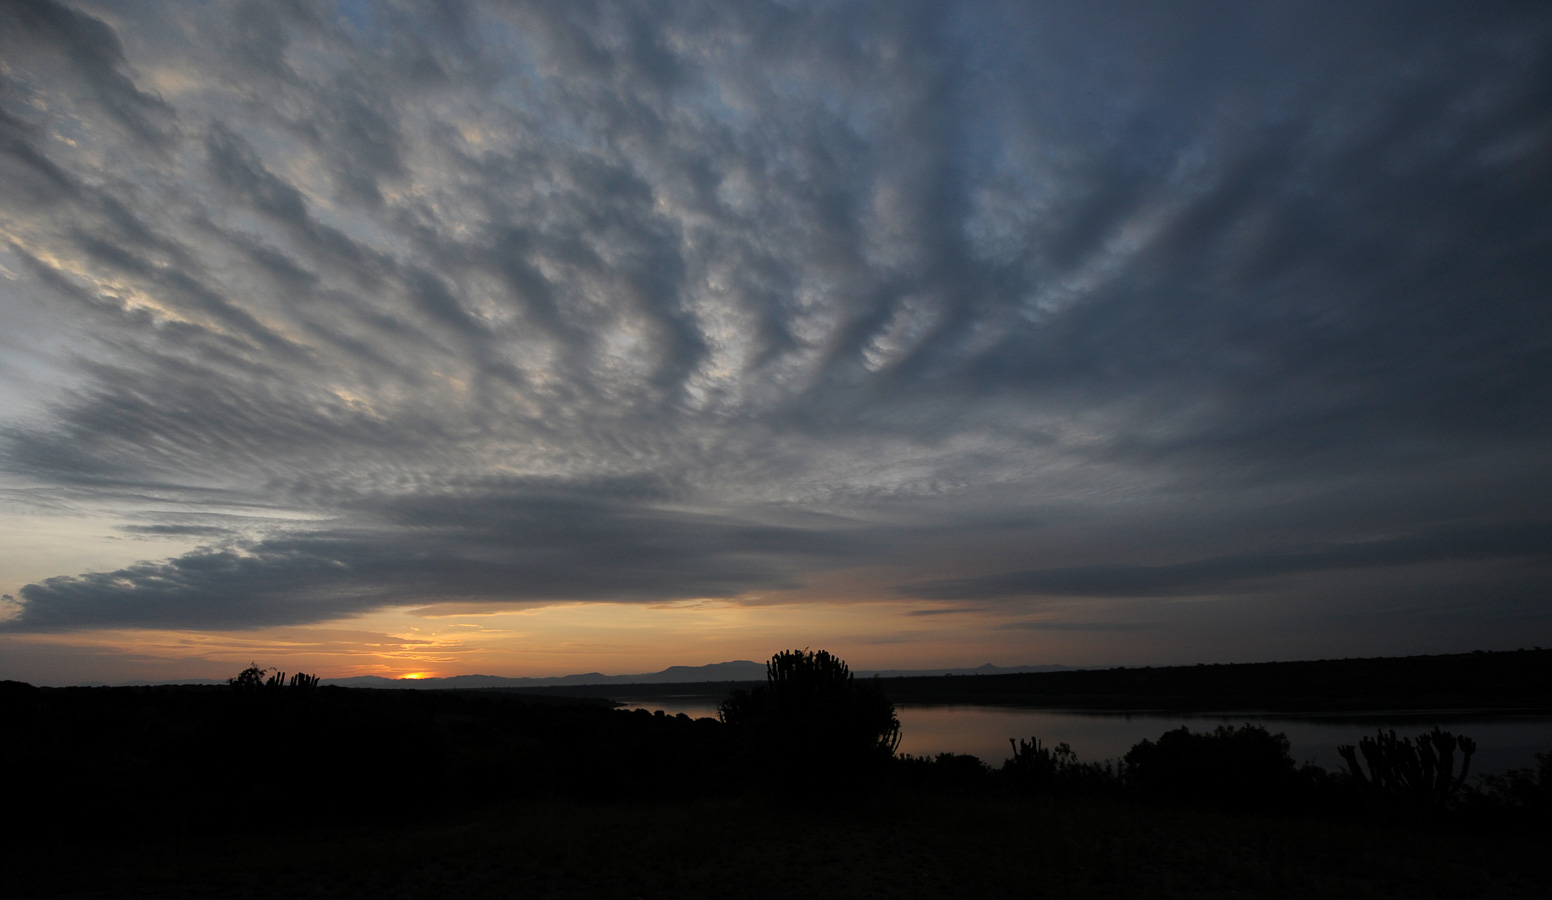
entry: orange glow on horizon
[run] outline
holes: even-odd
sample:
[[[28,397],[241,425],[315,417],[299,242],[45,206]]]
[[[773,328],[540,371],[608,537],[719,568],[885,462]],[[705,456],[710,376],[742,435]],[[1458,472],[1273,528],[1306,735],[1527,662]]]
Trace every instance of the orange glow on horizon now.
[[[858,670],[1045,663],[1082,664],[1089,658],[1119,659],[1117,635],[1096,631],[1094,646],[1083,642],[1084,632],[1057,632],[1061,640],[1041,640],[1038,632],[1002,626],[1030,613],[1015,603],[956,615],[915,616],[920,609],[942,611],[941,604],[922,600],[743,604],[735,601],[697,600],[663,604],[567,603],[540,608],[483,613],[467,622],[455,616],[425,617],[423,607],[387,608],[338,622],[238,632],[111,630],[0,636],[0,676],[61,686],[86,682],[226,680],[254,659],[262,666],[317,674],[326,680],[365,675],[414,680],[472,675],[543,678],[593,672],[611,675],[653,673],[675,665],[697,666],[733,660],[762,661],[780,649],[810,646],[828,649]],[[58,665],[24,673],[22,664],[46,657]],[[1047,602],[1038,612],[1049,615],[1063,609]]]

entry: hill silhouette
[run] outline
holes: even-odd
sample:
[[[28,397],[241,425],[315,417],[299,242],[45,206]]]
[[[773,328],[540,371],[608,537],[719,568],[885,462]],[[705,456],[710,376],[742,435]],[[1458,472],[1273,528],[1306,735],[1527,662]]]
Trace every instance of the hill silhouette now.
[[[610,675],[594,672],[548,677],[511,677],[479,674],[411,679],[399,679],[376,676],[359,676],[324,680],[325,684],[348,687],[399,688],[416,690],[593,686],[602,685],[642,685],[752,683],[765,679],[765,663],[743,660],[737,660],[698,666],[674,665],[658,672],[634,674]],[[973,668],[936,668],[922,669],[858,670],[857,677],[920,677],[979,674],[1002,674],[1067,670],[1071,667],[1055,665],[999,666],[989,663]]]

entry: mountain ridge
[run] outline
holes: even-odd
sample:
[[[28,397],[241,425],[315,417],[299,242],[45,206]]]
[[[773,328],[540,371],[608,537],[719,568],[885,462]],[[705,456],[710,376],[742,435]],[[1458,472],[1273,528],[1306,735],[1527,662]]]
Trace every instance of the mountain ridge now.
[[[607,675],[596,672],[546,677],[511,677],[479,674],[415,679],[397,679],[378,676],[357,676],[335,679],[322,679],[322,684],[348,687],[430,689],[508,688],[627,684],[662,684],[763,681],[766,676],[765,664],[748,660],[734,660],[698,666],[675,665],[654,673]],[[1002,667],[987,663],[977,667],[914,669],[856,670],[857,677],[902,677],[948,675],[1003,674],[1070,670],[1076,667],[1057,665],[1037,665]]]

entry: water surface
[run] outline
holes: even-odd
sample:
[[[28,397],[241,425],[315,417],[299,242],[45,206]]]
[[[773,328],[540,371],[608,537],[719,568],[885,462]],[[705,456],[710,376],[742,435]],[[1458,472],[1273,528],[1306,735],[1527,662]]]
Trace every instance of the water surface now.
[[[1038,737],[1046,747],[1066,741],[1083,762],[1120,758],[1138,741],[1157,738],[1164,732],[1184,725],[1195,731],[1209,731],[1221,725],[1258,724],[1289,737],[1293,759],[1337,770],[1342,764],[1335,747],[1375,734],[1376,729],[1395,730],[1399,736],[1414,737],[1436,725],[1447,731],[1473,738],[1479,746],[1472,760],[1472,773],[1482,774],[1535,765],[1534,753],[1552,751],[1552,714],[1514,716],[1438,711],[1371,712],[1301,716],[1282,713],[1196,714],[1045,709],[998,706],[898,704],[897,714],[902,724],[901,752],[929,756],[945,752],[974,755],[996,767],[1011,754],[1010,739]],[[716,699],[689,697],[639,698],[628,699],[628,707],[696,717],[717,717]]]

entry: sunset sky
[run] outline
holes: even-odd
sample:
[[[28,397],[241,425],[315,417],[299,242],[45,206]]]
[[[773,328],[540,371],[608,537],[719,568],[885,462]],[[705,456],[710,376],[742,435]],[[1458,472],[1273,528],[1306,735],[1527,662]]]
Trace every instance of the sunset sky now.
[[[1037,664],[1102,665],[1248,661],[1552,646],[1552,7],[1545,3],[575,2],[0,2],[0,677],[46,684],[227,677],[251,661],[330,676],[627,673],[825,647],[859,668]]]

